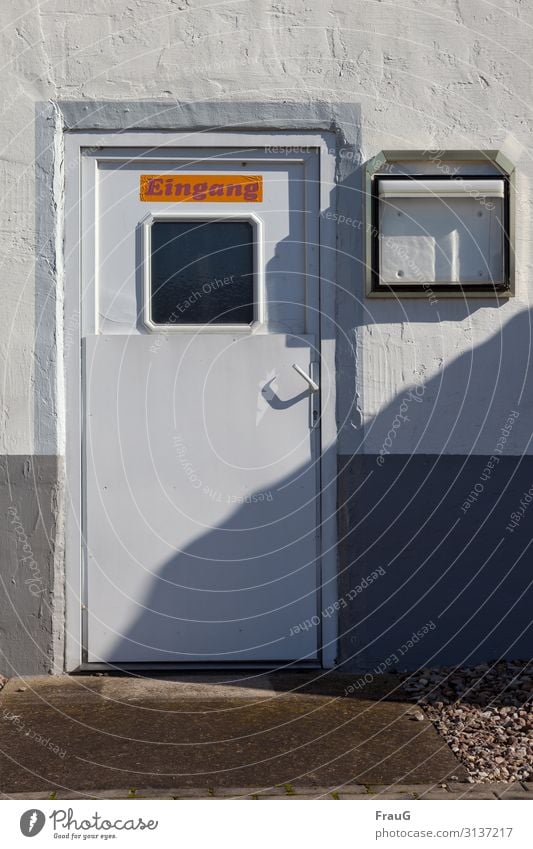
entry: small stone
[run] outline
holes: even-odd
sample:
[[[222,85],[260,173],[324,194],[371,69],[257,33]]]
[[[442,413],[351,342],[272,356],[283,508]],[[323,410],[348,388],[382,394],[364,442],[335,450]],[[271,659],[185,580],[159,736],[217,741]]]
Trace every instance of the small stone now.
[[[422,711],[416,708],[412,708],[407,711],[407,715],[409,719],[416,721],[424,721],[425,717]]]
[[[410,719],[428,718],[466,768],[470,783],[533,781],[533,706],[531,702],[533,678],[526,662],[510,662],[502,661],[495,664],[483,664],[463,669],[438,668],[434,669],[423,669],[411,674],[404,686],[406,692],[416,693],[416,702],[424,707],[426,716],[416,717],[416,707],[410,713]]]

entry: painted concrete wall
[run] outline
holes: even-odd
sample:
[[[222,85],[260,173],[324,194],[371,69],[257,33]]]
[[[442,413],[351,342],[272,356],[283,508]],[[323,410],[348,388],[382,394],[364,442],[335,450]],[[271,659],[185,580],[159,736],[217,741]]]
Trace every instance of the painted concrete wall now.
[[[407,0],[401,4],[376,0],[247,0],[151,0],[41,0],[4,4],[0,42],[3,70],[0,80],[0,263],[1,456],[61,457],[64,451],[62,346],[68,343],[68,328],[63,340],[60,246],[50,222],[61,210],[60,173],[51,180],[59,134],[43,147],[42,123],[60,128],[60,114],[36,104],[66,100],[140,100],[266,102],[296,103],[295,128],[315,103],[351,103],[360,108],[360,125],[346,123],[347,144],[339,169],[345,206],[353,200],[354,218],[362,220],[360,165],[383,148],[503,148],[518,165],[517,298],[501,304],[485,301],[370,301],[364,298],[362,255],[363,227],[339,223],[339,385],[340,455],[378,454],[405,393],[414,386],[423,386],[422,403],[412,404],[411,421],[400,429],[392,454],[491,456],[511,410],[520,412],[504,449],[508,457],[531,452],[531,394],[529,390],[531,231],[531,67],[528,61],[533,9],[527,0],[503,0],[497,6],[481,0]],[[40,670],[42,656],[51,657],[62,613],[56,586],[55,625],[46,621],[37,648],[28,648],[27,671]],[[54,481],[27,484],[27,507],[33,498],[47,505],[42,526],[53,528],[61,517],[52,495]],[[20,588],[5,593],[0,613],[13,604],[22,615],[34,615],[34,601]],[[17,561],[10,527],[6,574]],[[357,535],[346,561],[358,556],[360,541]],[[11,636],[5,635],[10,657],[18,657]],[[476,483],[475,475],[464,484],[469,491]],[[30,542],[35,526],[28,518]],[[250,116],[253,127],[261,108]]]
[[[376,471],[376,456],[339,457],[340,505],[340,596],[351,601],[341,612],[339,660],[345,669],[391,670],[440,665],[473,665],[502,658],[530,659],[533,647],[531,549],[531,516],[526,512],[533,499],[533,464],[529,456],[517,463],[513,457],[503,457],[491,470],[488,456],[391,455],[384,466]]]
[[[57,458],[52,456],[12,455],[2,458],[0,469],[0,674],[13,675],[20,672],[42,674],[54,669],[60,671],[63,640],[63,634],[56,623],[60,609],[61,584],[60,575],[54,575],[60,552],[55,550],[60,495],[58,483],[62,476]]]

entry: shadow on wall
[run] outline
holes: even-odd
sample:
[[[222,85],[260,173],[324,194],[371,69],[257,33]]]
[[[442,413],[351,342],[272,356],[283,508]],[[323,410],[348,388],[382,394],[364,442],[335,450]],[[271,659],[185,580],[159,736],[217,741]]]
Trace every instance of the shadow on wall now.
[[[515,453],[526,448],[532,432],[529,356],[529,313],[524,311],[503,327],[502,333],[457,360],[421,388],[409,406],[408,421],[401,423],[432,444],[441,439],[442,452],[408,454],[376,453],[339,458],[340,647],[339,664],[342,670],[376,669],[378,673],[429,665],[466,665],[499,658],[529,659],[533,649],[531,553],[533,506],[533,458]],[[305,656],[315,637],[319,639],[319,625],[299,633],[307,638],[299,642],[293,631],[313,609],[299,600],[297,588],[312,589],[314,563],[295,541],[294,526],[284,521],[277,495],[299,481],[299,499],[306,502],[311,482],[298,470],[276,485],[272,503],[240,505],[221,526],[212,528],[167,562],[144,602],[144,609],[115,647],[115,656],[129,652],[136,642],[151,642],[159,627],[156,611],[162,611],[179,644],[180,616],[187,618],[191,610],[204,611],[204,620],[226,619],[237,611],[246,623],[262,620],[274,641],[294,640],[294,657]],[[278,544],[287,546],[288,559],[303,583],[277,582],[277,596],[250,591],[250,577],[269,580],[267,556],[253,573],[241,559],[256,556]],[[446,455],[446,437],[457,428],[465,441],[469,425],[471,450],[478,444],[494,446],[484,454]],[[387,432],[406,394],[402,393],[371,423],[378,433]],[[255,532],[243,534],[243,528],[275,520],[267,536]],[[215,590],[222,570],[226,595]],[[281,606],[288,605],[282,615],[267,612]],[[178,586],[195,587],[185,594]]]
[[[379,666],[383,671],[440,663],[468,663],[500,656],[531,656],[528,511],[510,530],[511,515],[521,509],[522,494],[533,485],[533,468],[529,458],[515,455],[527,442],[531,410],[529,379],[530,315],[524,312],[515,317],[487,342],[458,357],[435,377],[412,388],[408,403],[403,392],[373,419],[365,435],[366,454],[340,458],[339,472],[340,560],[339,601],[341,617],[340,662],[345,669]],[[224,524],[212,527],[167,561],[156,580],[141,597],[144,607],[117,639],[113,655],[123,657],[137,642],[155,645],[154,636],[159,627],[157,611],[163,613],[179,645],[179,616],[188,617],[196,593],[211,594],[209,582],[219,569],[228,538],[234,536],[226,554],[236,559],[256,555],[257,534],[246,545],[236,532],[249,524],[249,504],[238,507]],[[237,574],[227,586],[231,603],[204,604],[205,620],[228,618],[235,605],[235,593],[243,595],[236,607],[242,617],[273,617],[269,611],[280,603],[259,602],[251,609],[247,574],[230,566]],[[294,594],[283,592],[283,604],[295,607],[294,614],[283,621],[283,640],[303,619]],[[285,541],[298,570],[310,572],[315,564],[291,550],[289,534]],[[468,320],[468,308],[446,305],[445,316],[455,322]],[[428,321],[426,304],[408,306],[408,317]],[[261,524],[271,505],[260,504],[259,519],[251,524]],[[280,529],[275,525],[267,544],[280,542]],[[394,432],[388,453],[379,454],[392,428]],[[461,456],[448,454],[450,435]],[[339,251],[341,268],[353,258]],[[510,430],[505,442],[498,448],[502,428]],[[400,412],[406,418],[397,429],[393,425]],[[394,312],[393,307],[382,305],[381,313]],[[182,585],[194,587],[184,595]]]
[[[533,370],[531,366],[531,313],[526,310],[515,315],[492,338],[458,357],[427,382],[416,384],[397,395],[368,425],[363,439],[367,453],[339,457],[341,595],[381,567],[386,573],[356,597],[354,604],[341,612],[341,655],[345,668],[406,668],[442,664],[470,664],[498,658],[528,659],[533,655],[531,545],[533,534],[533,457],[524,453],[531,450],[533,430]]]

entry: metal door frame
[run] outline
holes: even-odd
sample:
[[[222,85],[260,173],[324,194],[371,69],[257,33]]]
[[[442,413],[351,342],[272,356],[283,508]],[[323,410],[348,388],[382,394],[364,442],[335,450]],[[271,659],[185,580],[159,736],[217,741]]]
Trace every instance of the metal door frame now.
[[[125,148],[158,148],[154,158],[161,159],[160,148],[247,148],[255,153],[266,147],[266,161],[286,163],[288,158],[302,161],[311,154],[318,158],[319,206],[317,219],[306,232],[306,241],[317,247],[319,282],[317,303],[307,303],[308,310],[318,311],[317,331],[320,336],[321,380],[321,411],[319,479],[318,558],[317,608],[319,613],[328,610],[328,616],[320,615],[318,649],[321,666],[326,669],[334,666],[337,654],[338,617],[336,499],[336,441],[337,437],[335,369],[335,273],[336,214],[331,212],[336,170],[336,136],[329,132],[274,131],[268,132],[233,132],[147,131],[63,131],[65,188],[64,231],[64,333],[68,330],[69,345],[64,345],[66,450],[66,486],[65,549],[66,606],[65,661],[67,671],[84,669],[84,600],[86,593],[84,575],[82,530],[85,525],[82,462],[83,414],[81,339],[84,319],[81,280],[88,281],[83,293],[85,299],[95,295],[91,269],[97,255],[97,243],[90,246],[95,253],[91,260],[90,251],[80,249],[84,222],[96,222],[98,198],[93,202],[81,197],[82,169],[96,168],[96,153],[105,148],[101,159],[113,158],[113,148],[122,155]],[[138,663],[134,668],[155,668],[158,664]],[[178,664],[191,670],[199,664]],[[246,667],[269,665],[249,662]],[[201,664],[221,668],[225,664]]]

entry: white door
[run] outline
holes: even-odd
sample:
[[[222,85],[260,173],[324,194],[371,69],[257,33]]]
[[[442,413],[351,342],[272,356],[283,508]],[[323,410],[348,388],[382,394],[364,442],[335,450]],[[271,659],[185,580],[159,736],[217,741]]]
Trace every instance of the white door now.
[[[317,244],[312,237],[318,218],[318,184],[316,155],[278,157],[238,150],[159,152],[151,150],[95,157],[95,170],[86,188],[85,208],[94,210],[94,273],[82,292],[83,340],[86,621],[86,661],[111,663],[317,661],[319,641],[318,622],[319,409]]]

